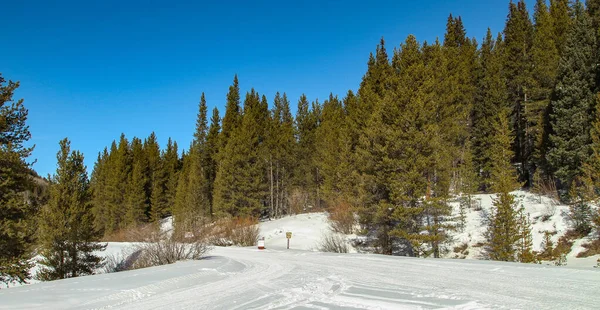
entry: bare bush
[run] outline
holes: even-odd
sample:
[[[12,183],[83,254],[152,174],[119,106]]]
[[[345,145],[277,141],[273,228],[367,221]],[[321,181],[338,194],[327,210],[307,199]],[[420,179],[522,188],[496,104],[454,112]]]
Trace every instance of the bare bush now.
[[[329,210],[329,221],[332,228],[335,232],[346,234],[352,234],[355,223],[355,219],[353,210],[352,206],[348,203],[344,201],[339,201],[341,202],[333,203]]]
[[[201,229],[206,237],[207,242],[213,245],[220,246],[229,246],[233,245],[240,246],[252,246],[257,244],[260,230],[257,219],[245,217],[239,217],[235,218],[225,218],[203,226]]]
[[[139,242],[143,240],[145,236],[151,233],[157,229],[157,225],[153,223],[146,223],[117,230],[109,234],[105,235],[102,239],[102,241],[107,242]]]
[[[350,248],[348,243],[344,236],[337,233],[333,233],[329,232],[323,236],[321,241],[319,245],[319,250],[323,252],[344,253],[348,253]]]
[[[102,270],[106,273],[111,273],[118,272],[135,269],[135,264],[141,253],[141,251],[130,248],[131,249],[125,250],[118,254],[108,255],[105,259],[105,264]]]
[[[138,256],[132,264],[133,269],[170,264],[183,260],[197,260],[202,258],[210,249],[210,247],[203,236],[186,236],[183,234],[173,234],[170,238],[160,231],[155,231],[146,237],[144,241],[133,245],[133,253],[139,252]]]

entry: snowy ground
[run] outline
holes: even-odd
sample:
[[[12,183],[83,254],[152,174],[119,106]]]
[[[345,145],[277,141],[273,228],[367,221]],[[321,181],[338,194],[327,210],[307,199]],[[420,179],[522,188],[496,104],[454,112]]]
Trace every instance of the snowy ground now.
[[[295,250],[258,250],[254,248],[216,248],[207,259],[118,273],[89,276],[0,290],[0,309],[218,309],[426,309],[444,308],[457,309],[513,308],[528,309],[594,309],[600,302],[600,273],[593,269],[576,269],[524,264],[463,260],[419,259],[359,254],[334,254]]]
[[[558,242],[558,239],[566,233],[569,228],[569,224],[565,215],[568,211],[568,206],[560,204],[548,197],[541,196],[525,191],[514,191],[515,200],[519,206],[523,206],[531,221],[531,225],[533,244],[533,249],[540,252],[545,231],[556,232],[551,238],[555,246]],[[492,208],[495,195],[482,194],[480,195],[474,195],[475,204],[479,206],[481,210],[474,208],[467,210],[466,217],[466,225],[464,230],[459,230],[451,233],[452,240],[448,246],[450,252],[445,256],[451,258],[457,257],[471,259],[481,259],[482,246],[477,246],[485,241],[484,234],[486,228],[483,220],[485,214],[489,214]],[[571,251],[567,256],[567,266],[574,267],[584,267],[591,268],[597,264],[596,262],[600,255],[597,255],[586,258],[577,258],[576,255],[583,250],[582,244],[587,241],[585,238],[576,241]],[[468,255],[457,254],[453,252],[452,248],[467,244]],[[456,217],[459,213],[459,203],[453,203],[454,208],[453,212]]]
[[[118,273],[98,275],[29,285],[0,290],[0,309],[256,309],[494,309],[498,308],[521,309],[595,309],[600,303],[600,268],[592,268],[598,256],[582,259],[574,257],[582,248],[583,239],[575,242],[566,267],[456,259],[421,259],[361,254],[336,254],[316,252],[322,237],[330,231],[325,213],[309,213],[259,223],[261,234],[265,239],[266,251],[255,248],[214,248],[207,259]],[[557,230],[556,239],[566,231],[567,225],[561,213],[567,207],[554,204],[547,198],[540,198],[525,192],[515,192],[532,219],[534,246],[538,249],[544,229]],[[483,211],[471,210],[467,214],[467,226],[463,232],[455,232],[449,248],[467,242],[469,253],[466,258],[478,258],[480,248],[475,245],[483,240],[482,216],[491,206],[492,197],[488,195],[476,195]],[[131,245],[126,243],[110,243],[103,255],[116,255]],[[290,250],[286,250],[286,234],[292,232]],[[166,231],[172,230],[172,224],[165,220],[161,227]],[[550,220],[542,221],[541,215],[549,215]],[[457,254],[450,251],[448,257]]]

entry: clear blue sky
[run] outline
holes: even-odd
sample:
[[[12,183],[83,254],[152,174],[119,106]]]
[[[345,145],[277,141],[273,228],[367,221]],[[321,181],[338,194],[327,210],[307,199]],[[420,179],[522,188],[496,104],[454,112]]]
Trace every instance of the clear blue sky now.
[[[295,112],[298,97],[304,92],[311,100],[326,98],[330,92],[343,96],[348,89],[356,90],[365,71],[369,53],[374,50],[380,38],[384,35],[389,52],[410,34],[415,34],[420,41],[442,39],[448,14],[462,16],[468,35],[481,41],[488,26],[495,33],[501,31],[507,15],[508,0],[353,1],[189,1],[106,1],[11,1],[0,4],[2,40],[0,51],[0,70],[5,78],[22,82],[15,98],[24,98],[29,112],[29,123],[35,148],[32,159],[37,159],[34,169],[42,176],[55,172],[59,140],[67,136],[72,142],[72,147],[84,152],[89,172],[99,152],[122,133],[143,138],[155,131],[163,148],[169,136],[174,138],[181,148],[187,148],[192,137],[200,94],[205,91],[209,108],[218,107],[222,115],[227,90],[235,73],[239,76],[242,95],[252,87],[272,100],[276,91],[287,92]],[[528,1],[528,9],[533,10],[532,2]]]

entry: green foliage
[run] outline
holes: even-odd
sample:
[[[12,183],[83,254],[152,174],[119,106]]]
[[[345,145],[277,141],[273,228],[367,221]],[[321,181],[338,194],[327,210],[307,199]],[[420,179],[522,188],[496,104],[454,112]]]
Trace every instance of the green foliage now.
[[[511,127],[513,131],[514,137],[512,148],[515,155],[515,161],[521,165],[520,170],[522,180],[527,180],[532,174],[532,161],[533,147],[531,144],[531,139],[527,139],[527,122],[525,109],[531,95],[531,91],[533,83],[532,66],[532,55],[531,51],[533,36],[533,27],[524,1],[520,0],[516,3],[510,1],[509,8],[509,12],[504,32],[504,43],[503,47],[504,59],[504,64],[503,73],[506,80],[507,98],[511,108]]]
[[[214,204],[215,213],[222,215],[230,214],[234,216],[247,215],[258,217],[263,214],[267,200],[268,186],[266,180],[267,171],[266,164],[268,156],[266,146],[268,115],[268,106],[265,96],[261,99],[258,93],[253,90],[246,94],[243,117],[240,126],[233,131],[225,147],[220,154],[220,164],[215,181]]]
[[[473,158],[475,169],[478,173],[480,180],[479,189],[486,191],[490,191],[491,163],[489,149],[490,149],[494,128],[495,119],[500,111],[507,108],[507,94],[505,81],[503,77],[502,53],[502,38],[500,34],[496,40],[493,39],[491,31],[489,29],[480,50],[478,83],[476,98],[476,103],[473,107],[472,118],[473,124],[472,128],[473,154]]]
[[[310,105],[305,95],[302,95],[298,102],[298,107],[295,120],[296,136],[297,144],[295,153],[297,161],[297,167],[294,174],[294,184],[302,191],[302,205],[305,207],[309,206],[320,207],[319,184],[320,177],[319,170],[316,164],[316,155],[317,128],[319,127],[321,119],[321,106],[318,101],[314,102]]]
[[[534,23],[533,41],[531,51],[533,66],[532,70],[533,82],[529,100],[525,104],[525,110],[526,126],[525,135],[526,143],[532,150],[532,155],[534,163],[536,167],[531,166],[531,172],[535,168],[542,169],[546,175],[548,169],[545,157],[544,134],[549,129],[549,120],[546,112],[548,108],[557,73],[559,56],[559,52],[556,45],[552,18],[544,0],[538,0],[536,3],[533,17],[535,24]],[[530,187],[533,180],[533,175],[529,175]]]
[[[575,19],[569,32],[564,51],[559,64],[557,80],[551,104],[552,108],[551,120],[552,132],[550,136],[551,147],[546,156],[555,176],[561,183],[564,188],[568,188],[575,178],[581,174],[581,166],[589,157],[590,132],[595,104],[594,92],[595,64],[594,54],[595,38],[590,21],[581,3],[577,2],[575,6]]]
[[[569,6],[570,0],[550,0],[550,13],[552,21],[554,37],[556,48],[560,56],[564,53],[564,49],[566,45],[568,32],[571,27],[572,20],[571,19],[571,11]]]
[[[493,207],[488,219],[488,225],[486,233],[487,244],[486,245],[486,252],[489,258],[493,260],[508,261],[514,261],[516,253],[516,245],[520,238],[520,229],[518,219],[518,211],[515,204],[514,197],[510,192],[516,189],[518,185],[515,171],[510,162],[513,155],[511,149],[511,144],[512,140],[509,128],[509,122],[506,112],[502,110],[494,126],[496,131],[490,148],[491,170],[491,188],[497,195],[493,202]]]
[[[29,260],[32,255],[31,246],[33,239],[33,229],[31,219],[35,211],[35,206],[31,200],[26,198],[25,192],[33,188],[32,177],[29,164],[26,160],[34,148],[23,145],[32,137],[26,124],[28,111],[23,104],[23,99],[14,101],[12,97],[15,90],[19,87],[19,83],[10,81],[7,84],[0,74],[0,281],[8,284],[13,282],[26,283],[30,278],[29,270],[31,266]]]
[[[570,188],[569,195],[570,204],[569,205],[569,217],[574,230],[581,236],[586,236],[592,231],[592,222],[593,212],[590,205],[590,202],[586,196],[586,190],[583,188],[584,184],[575,178],[574,183]]]
[[[50,199],[48,204],[42,208],[39,232],[40,252],[43,258],[40,262],[43,266],[38,272],[36,277],[41,280],[49,280],[62,279],[92,274],[103,265],[102,258],[93,252],[105,250],[106,245],[98,243],[101,233],[93,227],[94,223],[93,215],[91,211],[89,183],[83,156],[79,151],[70,151],[70,142],[66,138],[60,141],[60,149],[57,155],[57,172],[50,180]]]
[[[292,185],[293,173],[296,167],[294,159],[296,144],[294,133],[294,120],[290,110],[289,101],[285,92],[282,97],[278,91],[275,96],[268,129],[268,169],[270,188],[270,215],[277,217],[289,211],[288,197]]]
[[[517,261],[524,263],[533,263],[537,262],[537,257],[536,253],[532,250],[533,242],[531,231],[531,221],[529,218],[529,214],[526,215],[522,207],[519,211],[519,238],[517,248]]]

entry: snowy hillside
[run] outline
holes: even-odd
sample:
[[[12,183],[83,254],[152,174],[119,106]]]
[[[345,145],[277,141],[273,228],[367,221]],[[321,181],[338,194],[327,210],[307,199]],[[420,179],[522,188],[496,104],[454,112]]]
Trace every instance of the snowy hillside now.
[[[541,196],[525,191],[513,191],[517,204],[525,209],[525,213],[530,215],[533,244],[534,251],[540,251],[544,236],[544,231],[549,231],[554,233],[551,238],[555,245],[566,232],[569,228],[567,219],[565,215],[568,211],[568,206],[559,204],[555,201],[547,197]],[[450,252],[446,254],[446,257],[456,257],[472,259],[480,259],[482,249],[481,245],[485,240],[484,236],[485,228],[483,221],[485,215],[491,211],[494,195],[485,194],[473,196],[479,208],[472,208],[466,211],[466,225],[464,230],[451,233],[452,240],[449,246]],[[586,258],[576,258],[576,256],[582,249],[581,244],[585,241],[582,239],[575,242],[571,252],[567,256],[567,266],[574,267],[586,267],[590,268],[596,265],[596,261],[600,256],[598,255]],[[451,250],[456,247],[466,246],[467,255],[459,255]],[[458,217],[459,211],[459,203],[453,203],[453,215]]]

